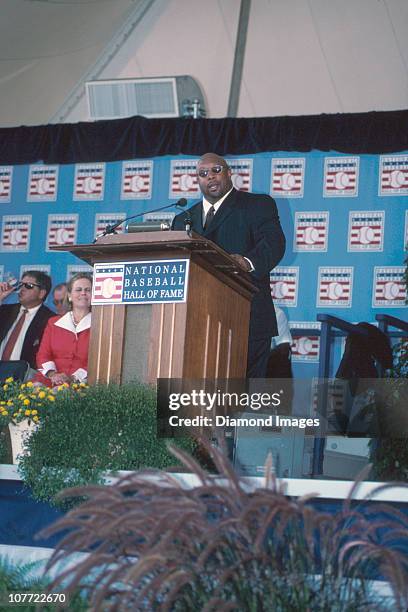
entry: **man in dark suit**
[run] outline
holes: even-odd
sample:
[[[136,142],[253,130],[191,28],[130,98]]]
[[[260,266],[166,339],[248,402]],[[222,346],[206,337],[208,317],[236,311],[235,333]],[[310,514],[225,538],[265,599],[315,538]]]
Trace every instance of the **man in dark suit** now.
[[[278,334],[276,320],[271,294],[269,274],[282,258],[285,248],[285,239],[280,223],[275,201],[268,195],[242,192],[234,189],[231,178],[231,171],[226,161],[221,157],[213,153],[207,153],[201,157],[197,165],[198,182],[204,199],[193,206],[188,212],[177,215],[173,222],[172,229],[177,230],[184,229],[186,216],[190,216],[193,230],[213,241],[233,256],[240,265],[251,274],[254,283],[259,289],[252,302],[249,335],[247,373],[248,378],[265,377],[268,358],[270,351],[271,337]]]
[[[1,302],[16,289],[11,287],[5,282],[0,283],[0,355],[0,359],[5,361],[22,359],[28,361],[32,368],[36,369],[36,356],[45,326],[49,318],[56,314],[43,304],[51,288],[51,278],[44,272],[33,270],[25,272],[19,285],[19,303],[3,305]]]

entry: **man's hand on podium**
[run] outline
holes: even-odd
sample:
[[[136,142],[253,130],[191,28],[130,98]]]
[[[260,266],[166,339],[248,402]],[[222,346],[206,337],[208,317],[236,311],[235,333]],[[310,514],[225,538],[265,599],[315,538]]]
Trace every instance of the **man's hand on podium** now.
[[[231,257],[235,259],[238,264],[246,271],[248,272],[252,271],[252,267],[250,263],[246,258],[241,255],[237,254],[232,254]]]

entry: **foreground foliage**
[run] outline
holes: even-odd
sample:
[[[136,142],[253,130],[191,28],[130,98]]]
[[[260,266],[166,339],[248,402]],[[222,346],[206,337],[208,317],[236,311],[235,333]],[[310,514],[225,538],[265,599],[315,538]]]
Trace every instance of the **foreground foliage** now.
[[[202,441],[218,470],[219,477],[210,476],[189,455],[178,449],[171,450],[196,476],[196,487],[185,489],[173,476],[157,471],[139,472],[123,479],[113,486],[97,486],[68,491],[67,495],[87,496],[87,500],[45,531],[44,536],[66,530],[49,564],[50,569],[79,550],[89,553],[78,564],[59,574],[51,588],[55,590],[62,581],[70,589],[84,588],[88,592],[93,609],[97,610],[240,611],[325,611],[330,612],[387,610],[406,611],[408,603],[408,519],[387,505],[356,505],[351,500],[360,482],[355,483],[341,510],[332,515],[314,508],[310,498],[289,499],[274,478],[268,458],[264,487],[250,491],[243,480],[238,479],[223,452]],[[382,576],[391,588],[393,601],[384,602],[372,589],[366,577]]]
[[[89,387],[84,394],[56,393],[54,408],[41,425],[30,437],[26,445],[27,453],[20,459],[19,472],[36,499],[53,503],[57,495],[63,488],[93,483],[103,482],[103,475],[106,471],[133,470],[143,467],[167,468],[176,462],[168,451],[165,441],[156,438],[156,394],[154,389],[146,385],[136,383],[119,386],[115,385]],[[190,450],[193,446],[193,441],[180,439],[179,445]]]
[[[17,594],[31,593],[40,595],[45,593],[49,584],[49,580],[39,577],[40,562],[23,563],[17,564],[11,561],[6,557],[0,557],[0,610],[7,610],[18,607],[19,612],[35,612],[39,608],[33,603],[26,603],[12,604],[8,605],[10,601],[14,601],[13,597]],[[89,609],[87,603],[80,595],[76,593],[70,598],[69,607],[70,612],[84,612]],[[57,609],[53,604],[44,604],[41,609],[45,612]]]
[[[398,437],[394,435],[387,438],[379,439],[375,439],[370,442],[370,459],[373,464],[373,471],[376,479],[386,481],[396,480],[408,482],[408,446],[406,436]],[[405,431],[404,420],[406,424],[406,386],[404,383],[408,377],[408,341],[406,340],[395,345],[393,350],[394,358],[393,368],[389,372],[389,377],[394,380],[396,387],[401,383],[401,392],[403,395],[400,402],[404,409],[403,411],[404,417],[399,419],[396,425],[395,429],[400,425],[401,431]]]
[[[375,477],[384,480],[397,480],[408,481],[408,445],[405,437],[401,438],[394,438],[384,439],[377,441],[372,441],[371,446],[371,454],[370,459],[373,463]],[[408,341],[406,338],[393,347],[393,366],[388,375],[392,378],[408,378]],[[408,305],[408,256],[404,260],[405,266],[404,277],[407,297],[406,302]],[[405,251],[408,251],[408,244],[405,244]]]

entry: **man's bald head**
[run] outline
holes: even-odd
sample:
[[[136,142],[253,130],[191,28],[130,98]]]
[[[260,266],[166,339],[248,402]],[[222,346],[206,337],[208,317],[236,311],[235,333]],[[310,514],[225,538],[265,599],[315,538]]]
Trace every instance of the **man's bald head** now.
[[[199,160],[197,165],[197,169],[201,164],[205,164],[209,163],[214,164],[218,164],[225,167],[229,167],[225,159],[217,154],[212,152],[208,152],[201,156]]]

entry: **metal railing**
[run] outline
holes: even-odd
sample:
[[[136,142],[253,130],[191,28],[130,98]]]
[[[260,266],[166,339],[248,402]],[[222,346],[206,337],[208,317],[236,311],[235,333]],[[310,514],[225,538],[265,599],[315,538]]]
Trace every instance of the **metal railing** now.
[[[339,337],[346,337],[350,333],[356,333],[356,326],[353,324],[340,318],[326,314],[317,314],[317,321],[321,323],[321,329],[291,329],[292,336],[309,335],[320,336],[320,347],[319,352],[318,375],[319,381],[317,401],[317,410],[320,416],[325,417],[327,408],[328,388],[327,380],[330,373],[330,367],[331,345],[334,338]],[[379,314],[375,317],[378,324],[378,328],[391,338],[401,338],[408,334],[408,322],[398,318],[385,314]],[[317,476],[323,473],[323,465],[325,438],[316,438],[314,446],[313,459],[312,476]],[[377,368],[379,377],[383,377],[384,371],[380,364],[377,364]],[[361,328],[357,331],[362,335],[368,335],[367,331]]]

